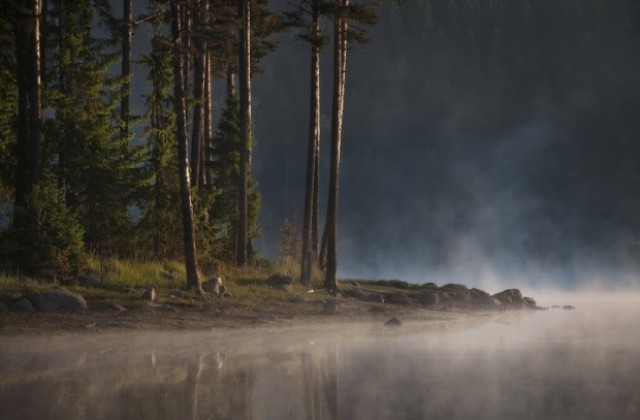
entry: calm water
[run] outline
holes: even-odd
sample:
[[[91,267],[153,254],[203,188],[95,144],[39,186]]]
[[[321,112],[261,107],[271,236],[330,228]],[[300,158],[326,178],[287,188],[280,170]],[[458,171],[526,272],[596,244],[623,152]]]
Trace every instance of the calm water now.
[[[634,295],[611,297],[573,297],[576,311],[550,310],[525,316],[504,316],[469,327],[456,326],[445,330],[408,323],[394,330],[377,325],[328,326],[293,329],[269,329],[191,333],[141,333],[11,338],[0,341],[0,419],[437,419],[640,419],[640,300]]]

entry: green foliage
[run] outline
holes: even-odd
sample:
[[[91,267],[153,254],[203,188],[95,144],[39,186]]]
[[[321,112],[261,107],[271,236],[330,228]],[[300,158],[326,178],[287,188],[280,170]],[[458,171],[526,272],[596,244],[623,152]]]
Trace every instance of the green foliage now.
[[[238,209],[240,162],[239,146],[240,142],[240,103],[238,95],[230,95],[227,99],[225,108],[219,122],[215,141],[211,153],[213,160],[209,163],[213,173],[213,202],[210,208],[211,213],[210,220],[214,224],[218,242],[219,258],[225,261],[233,261],[235,257],[238,216]],[[259,237],[260,233],[258,222],[261,198],[256,189],[256,182],[250,177],[248,188],[249,193],[248,206],[248,232],[250,240]]]
[[[27,197],[25,207],[16,209],[13,225],[9,231],[3,233],[3,243],[11,245],[3,250],[12,267],[16,268],[30,276],[52,279],[57,278],[67,278],[78,274],[83,267],[85,260],[83,241],[83,230],[74,214],[65,207],[63,193],[49,182],[45,181],[34,187]]]
[[[156,35],[153,39],[151,52],[142,56],[141,62],[148,70],[147,81],[152,85],[152,92],[146,96],[148,109],[145,118],[149,121],[143,135],[146,140],[146,169],[140,173],[140,177],[145,180],[139,195],[138,204],[143,212],[143,217],[137,228],[137,233],[142,242],[140,249],[151,250],[151,255],[156,259],[178,258],[182,253],[182,241],[177,239],[182,236],[182,222],[180,212],[179,177],[176,169],[177,155],[177,141],[175,137],[176,116],[173,110],[171,93],[173,80],[171,57],[167,48],[168,40],[160,33],[160,27],[156,27]]]
[[[48,51],[47,56],[52,70],[48,76],[50,83],[45,96],[46,106],[55,109],[55,116],[45,121],[44,159],[65,192],[65,204],[76,213],[84,229],[86,245],[90,251],[111,254],[125,251],[128,243],[128,237],[132,224],[127,209],[136,190],[138,179],[131,169],[137,165],[133,160],[135,153],[120,140],[116,106],[119,95],[117,80],[108,76],[107,70],[118,59],[117,48],[113,39],[99,39],[92,33],[91,27],[95,19],[91,3],[86,0],[62,1],[53,1],[51,25],[56,22],[58,26],[49,29],[59,36],[58,45]]]

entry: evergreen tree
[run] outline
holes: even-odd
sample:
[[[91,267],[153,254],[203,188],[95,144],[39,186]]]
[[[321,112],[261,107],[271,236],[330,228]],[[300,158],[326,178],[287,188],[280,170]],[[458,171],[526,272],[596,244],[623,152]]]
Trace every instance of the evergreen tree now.
[[[85,243],[90,251],[105,253],[115,253],[123,251],[128,240],[126,233],[132,225],[127,212],[137,180],[132,173],[130,152],[121,146],[119,128],[119,116],[116,108],[119,95],[117,79],[108,76],[107,69],[119,59],[114,38],[98,38],[91,29],[96,19],[90,0],[54,0],[49,15],[52,19],[50,30],[56,36],[54,48],[48,52],[49,82],[47,106],[55,109],[55,116],[46,123],[46,161],[58,180],[58,184],[64,192],[66,206],[77,214],[85,233]]]

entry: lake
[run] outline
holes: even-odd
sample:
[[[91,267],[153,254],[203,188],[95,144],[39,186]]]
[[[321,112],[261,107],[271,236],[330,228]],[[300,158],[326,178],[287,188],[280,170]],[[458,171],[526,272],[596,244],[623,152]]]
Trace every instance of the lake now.
[[[395,328],[369,324],[302,325],[294,328],[258,328],[168,333],[140,332],[11,337],[3,337],[0,343],[0,419],[456,419],[640,419],[640,301],[637,294],[612,295],[550,296],[538,299],[539,304],[574,304],[575,310],[552,309],[533,312],[513,312],[479,316],[472,324],[411,322]]]

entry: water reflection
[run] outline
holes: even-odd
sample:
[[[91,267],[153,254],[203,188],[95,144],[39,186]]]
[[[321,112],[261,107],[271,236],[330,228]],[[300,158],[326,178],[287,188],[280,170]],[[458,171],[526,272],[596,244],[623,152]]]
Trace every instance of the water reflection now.
[[[570,419],[640,419],[640,339],[636,321],[640,315],[636,301],[630,300],[593,311],[586,306],[573,312],[549,311],[509,321],[492,319],[480,327],[439,331],[411,324],[393,330],[378,326],[329,326],[292,330],[268,329],[198,333],[109,334],[104,336],[13,337],[0,342],[0,419],[286,419]]]

